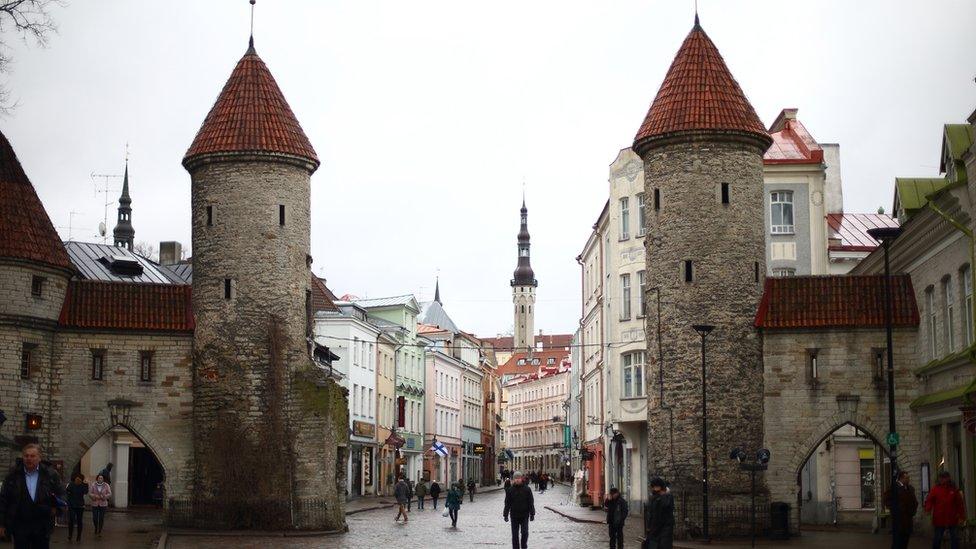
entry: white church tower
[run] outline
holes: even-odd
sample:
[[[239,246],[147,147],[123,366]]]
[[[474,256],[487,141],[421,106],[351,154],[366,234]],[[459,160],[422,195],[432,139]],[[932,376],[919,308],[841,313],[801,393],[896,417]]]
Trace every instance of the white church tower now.
[[[513,292],[514,314],[514,331],[513,346],[517,352],[530,349],[534,343],[534,308],[536,297],[535,293],[538,282],[535,278],[530,262],[530,237],[527,226],[527,209],[523,198],[523,204],[521,210],[521,226],[518,235],[518,262],[511,284]]]

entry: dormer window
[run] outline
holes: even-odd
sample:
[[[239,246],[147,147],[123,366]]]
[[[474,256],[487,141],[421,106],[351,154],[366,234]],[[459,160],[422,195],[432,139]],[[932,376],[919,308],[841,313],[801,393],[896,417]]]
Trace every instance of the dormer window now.
[[[32,276],[31,285],[31,292],[32,296],[37,297],[41,297],[43,293],[43,289],[45,281],[45,277],[37,276]]]

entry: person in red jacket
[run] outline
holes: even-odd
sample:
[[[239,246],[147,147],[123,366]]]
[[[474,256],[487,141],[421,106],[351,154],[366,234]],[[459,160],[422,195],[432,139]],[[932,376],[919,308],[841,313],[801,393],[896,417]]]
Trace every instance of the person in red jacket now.
[[[945,531],[949,531],[951,549],[959,549],[958,527],[966,520],[966,515],[964,499],[962,494],[952,481],[951,476],[948,472],[941,472],[938,478],[938,484],[929,492],[924,504],[925,512],[932,514],[932,522],[934,529],[934,535],[932,545],[933,549],[940,548]]]

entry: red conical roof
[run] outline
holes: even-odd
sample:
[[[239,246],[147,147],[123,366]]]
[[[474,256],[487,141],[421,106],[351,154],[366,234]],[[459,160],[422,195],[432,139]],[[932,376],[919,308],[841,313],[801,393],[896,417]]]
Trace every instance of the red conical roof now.
[[[0,132],[0,257],[33,261],[60,268],[73,269],[63,244],[50,219],[5,135]]]
[[[765,141],[770,141],[769,136],[752,106],[731,74],[716,46],[696,22],[680,48],[634,140],[634,150],[638,151],[648,141],[681,133],[708,131],[729,132],[751,134]]]
[[[213,154],[230,153],[270,153],[290,155],[309,160],[317,167],[319,163],[317,155],[269,70],[252,46],[239,61],[207,116],[183,160],[185,167],[196,157]]]

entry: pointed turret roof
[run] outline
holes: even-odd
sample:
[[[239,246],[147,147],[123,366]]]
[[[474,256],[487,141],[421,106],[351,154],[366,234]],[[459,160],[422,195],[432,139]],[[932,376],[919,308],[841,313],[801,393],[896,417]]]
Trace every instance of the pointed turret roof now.
[[[728,133],[752,136],[768,144],[770,138],[757,114],[729,70],[715,45],[698,23],[696,15],[696,23],[678,51],[654,100],[635,138],[633,148],[640,155],[649,143],[657,139],[679,135],[706,132]]]
[[[0,257],[19,259],[37,262],[60,268],[73,269],[63,244],[40,200],[31,184],[5,135],[0,132]]]
[[[317,155],[268,68],[256,52],[252,42],[246,53],[237,64],[183,159],[183,166],[188,166],[194,159],[213,154],[268,153],[292,156],[307,160],[317,168],[319,164]]]
[[[434,301],[438,303],[442,303],[441,301],[439,289],[439,278],[438,276],[435,282],[435,294]]]
[[[131,198],[129,192],[128,164],[128,161],[126,160],[124,172],[123,187],[121,195],[119,201],[121,205],[126,206],[131,205]]]

